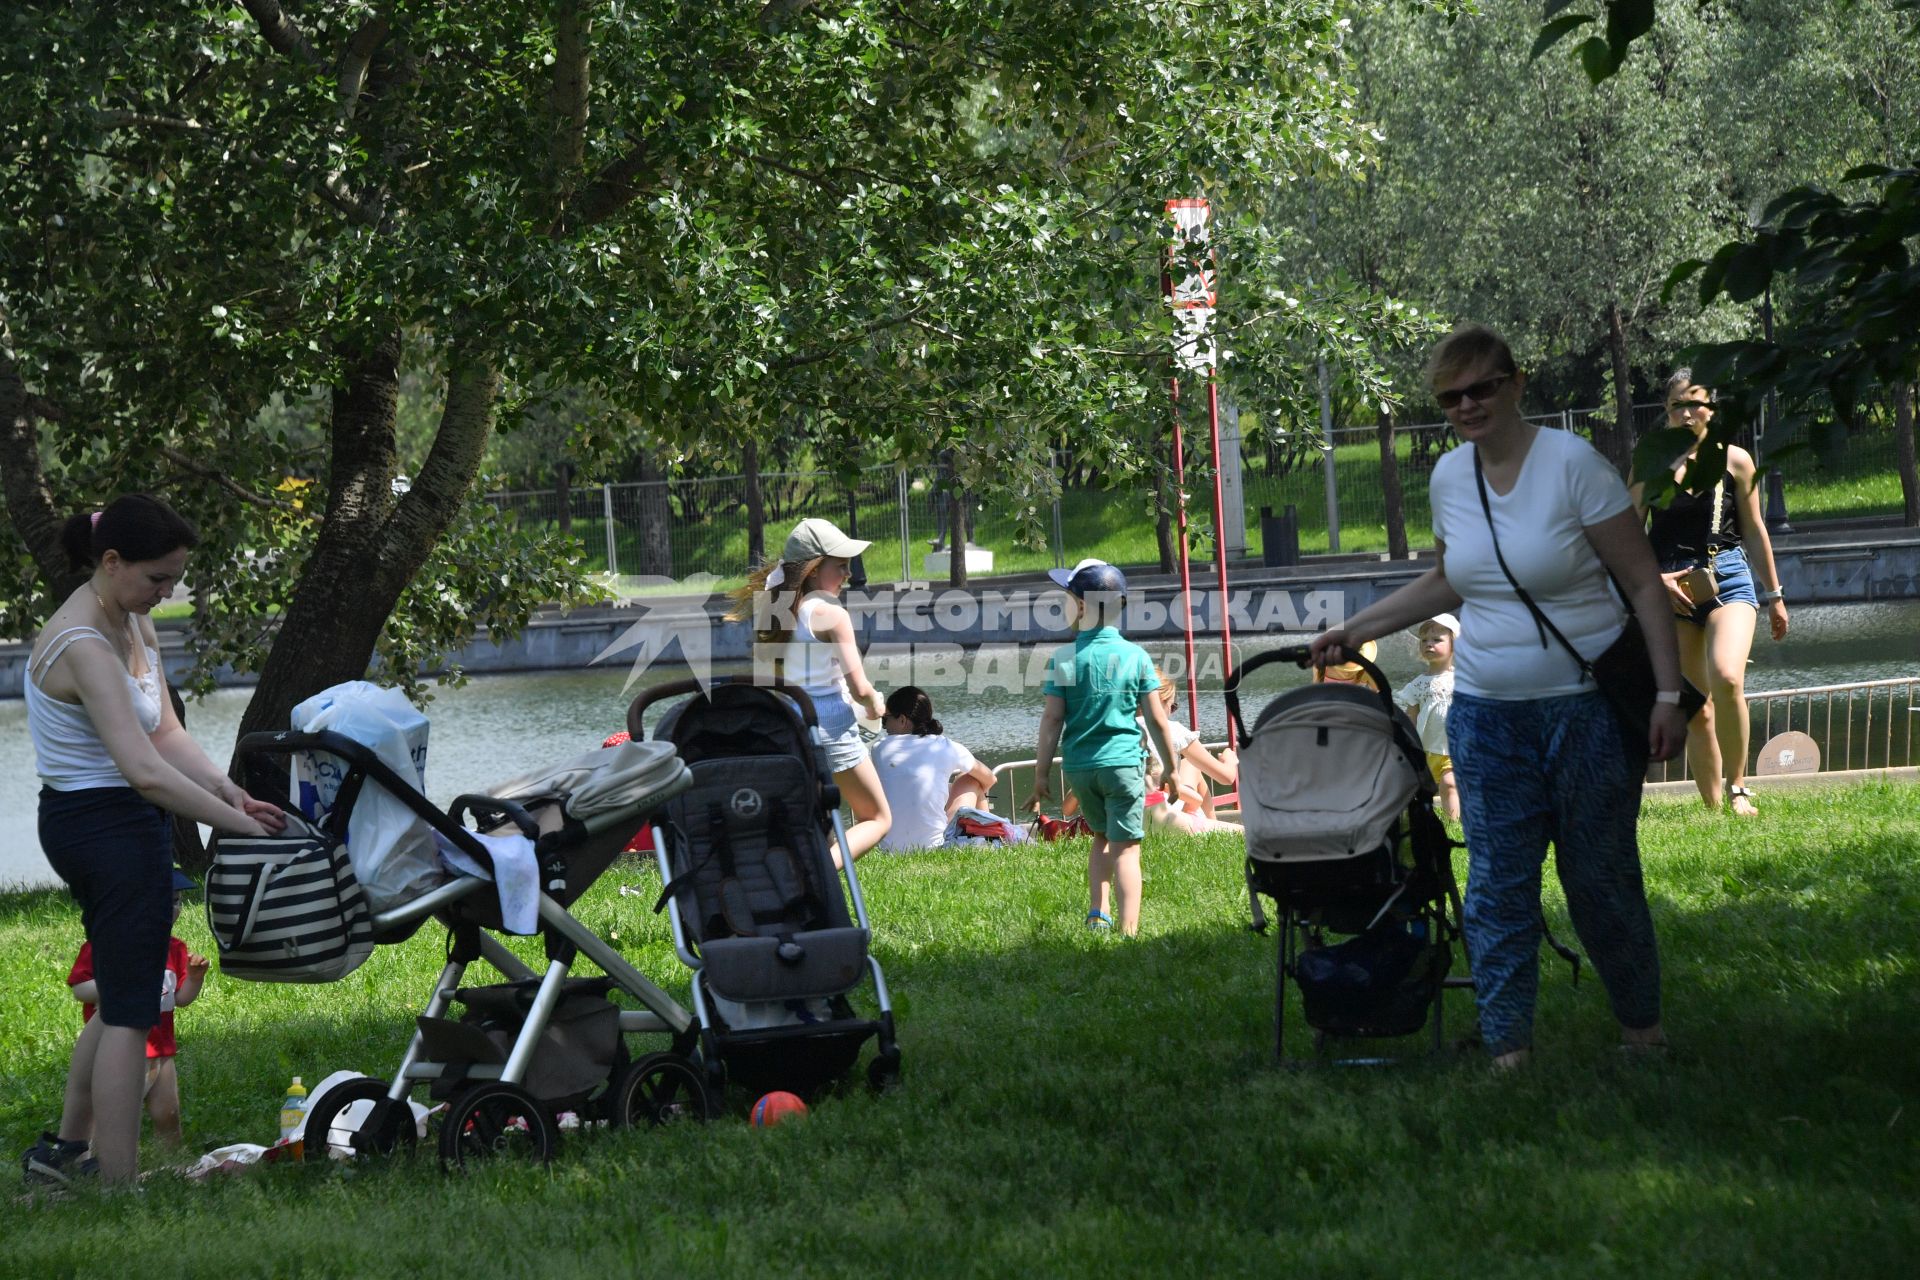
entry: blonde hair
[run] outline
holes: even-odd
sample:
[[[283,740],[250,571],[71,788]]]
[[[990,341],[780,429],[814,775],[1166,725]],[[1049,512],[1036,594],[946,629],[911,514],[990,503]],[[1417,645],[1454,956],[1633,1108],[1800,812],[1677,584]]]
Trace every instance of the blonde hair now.
[[[783,643],[792,636],[789,621],[800,603],[812,588],[812,580],[827,557],[821,556],[801,562],[784,562],[778,559],[771,559],[750,570],[745,584],[727,594],[735,602],[724,617],[731,622],[754,619],[759,598],[770,593],[768,613],[769,626],[756,630],[755,639],[762,643]],[[781,584],[769,593],[766,582],[776,569],[785,570]]]
[[[1435,345],[1424,368],[1429,388],[1435,388],[1442,378],[1482,362],[1490,360],[1497,364],[1501,372],[1511,374],[1519,372],[1508,343],[1495,331],[1485,326],[1473,323],[1466,323],[1457,327]]]
[[[1172,679],[1159,672],[1156,667],[1155,672],[1160,678],[1157,693],[1165,707],[1170,710],[1176,704],[1178,696],[1178,687]]]

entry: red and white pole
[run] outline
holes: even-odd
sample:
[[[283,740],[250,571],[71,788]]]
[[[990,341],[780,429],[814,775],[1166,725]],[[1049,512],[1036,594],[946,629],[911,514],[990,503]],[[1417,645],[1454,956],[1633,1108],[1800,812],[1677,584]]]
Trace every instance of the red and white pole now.
[[[1207,382],[1213,488],[1215,560],[1218,587],[1215,611],[1222,638],[1223,676],[1232,666],[1227,604],[1227,573],[1224,552],[1224,503],[1220,475],[1220,444],[1216,371],[1218,351],[1211,332],[1217,297],[1215,262],[1210,240],[1211,208],[1203,198],[1169,199],[1165,206],[1173,226],[1162,290],[1175,320],[1172,392],[1174,412],[1174,467],[1179,480],[1178,495],[1182,603],[1187,667],[1187,701],[1190,728],[1198,730],[1197,675],[1193,638],[1190,567],[1187,534],[1183,443],[1178,414],[1178,379],[1182,369],[1203,376]]]

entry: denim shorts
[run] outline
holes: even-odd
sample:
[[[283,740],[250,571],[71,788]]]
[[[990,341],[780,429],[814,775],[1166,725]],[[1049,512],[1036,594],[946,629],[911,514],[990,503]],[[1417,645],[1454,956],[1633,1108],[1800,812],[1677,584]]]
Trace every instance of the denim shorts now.
[[[837,733],[822,731],[822,744],[826,751],[831,773],[838,774],[853,769],[869,758],[869,753],[856,723]]]
[[[39,798],[39,835],[44,855],[81,908],[85,936],[92,945],[100,1020],[109,1026],[146,1030],[157,1024],[172,918],[173,878],[171,829],[166,814],[126,786],[67,791],[43,788]]]
[[[1750,566],[1743,549],[1737,546],[1719,552],[1713,556],[1713,566],[1719,590],[1712,600],[1696,604],[1692,614],[1680,619],[1703,626],[1709,614],[1721,605],[1738,602],[1752,605],[1757,611],[1759,604]],[[1661,566],[1663,572],[1676,572],[1696,567],[1704,563],[1698,557],[1664,562]]]

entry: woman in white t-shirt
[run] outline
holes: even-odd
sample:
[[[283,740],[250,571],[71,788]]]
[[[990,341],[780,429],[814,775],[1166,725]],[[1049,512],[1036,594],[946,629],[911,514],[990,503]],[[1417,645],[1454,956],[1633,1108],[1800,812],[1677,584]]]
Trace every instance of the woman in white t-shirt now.
[[[1498,1067],[1520,1066],[1530,1055],[1541,930],[1539,879],[1550,839],[1573,924],[1608,992],[1625,1049],[1645,1053],[1663,1048],[1657,948],[1640,869],[1636,822],[1647,760],[1674,757],[1685,743],[1681,674],[1668,595],[1649,542],[1618,472],[1578,434],[1528,424],[1519,410],[1525,380],[1504,340],[1486,328],[1466,325],[1441,341],[1427,364],[1430,385],[1463,443],[1438,461],[1430,483],[1437,565],[1421,577],[1312,641],[1315,663],[1336,661],[1361,643],[1447,611],[1461,616],[1447,742],[1460,786],[1470,865],[1464,922],[1485,1047]],[[1607,579],[1620,581],[1644,630],[1659,693],[1645,742],[1628,739],[1604,696],[1518,595],[1516,580],[1558,632],[1588,661],[1601,655],[1623,631],[1627,615]]]
[[[872,760],[892,814],[892,826],[877,847],[890,853],[941,847],[950,816],[962,806],[981,808],[993,782],[992,770],[977,761],[965,747],[945,736],[927,694],[915,686],[897,688],[886,700],[882,723],[887,735],[872,747]]]

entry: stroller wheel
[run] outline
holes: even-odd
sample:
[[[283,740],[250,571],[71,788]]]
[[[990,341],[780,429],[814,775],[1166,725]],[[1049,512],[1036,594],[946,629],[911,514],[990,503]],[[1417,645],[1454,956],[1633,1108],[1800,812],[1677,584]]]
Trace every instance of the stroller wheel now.
[[[637,1060],[615,1083],[607,1110],[614,1125],[624,1127],[654,1127],[686,1121],[704,1122],[710,1117],[709,1097],[699,1071],[685,1059],[672,1053],[655,1053]]]
[[[890,1092],[898,1087],[901,1074],[901,1055],[897,1048],[890,1047],[880,1051],[868,1065],[868,1083],[875,1092],[883,1093]]]
[[[549,1162],[558,1144],[558,1131],[546,1108],[523,1088],[499,1081],[486,1081],[458,1096],[446,1115],[440,1135],[439,1152],[444,1166],[460,1167],[498,1157],[528,1159],[542,1164]]]
[[[386,1108],[384,1117],[378,1120],[389,1089],[386,1082],[367,1078],[346,1081],[327,1090],[305,1119],[306,1150],[316,1162],[333,1153],[358,1157],[391,1155],[402,1149],[412,1151],[418,1140],[411,1107],[403,1100]],[[372,1105],[349,1122],[344,1113],[357,1102],[366,1102]]]

